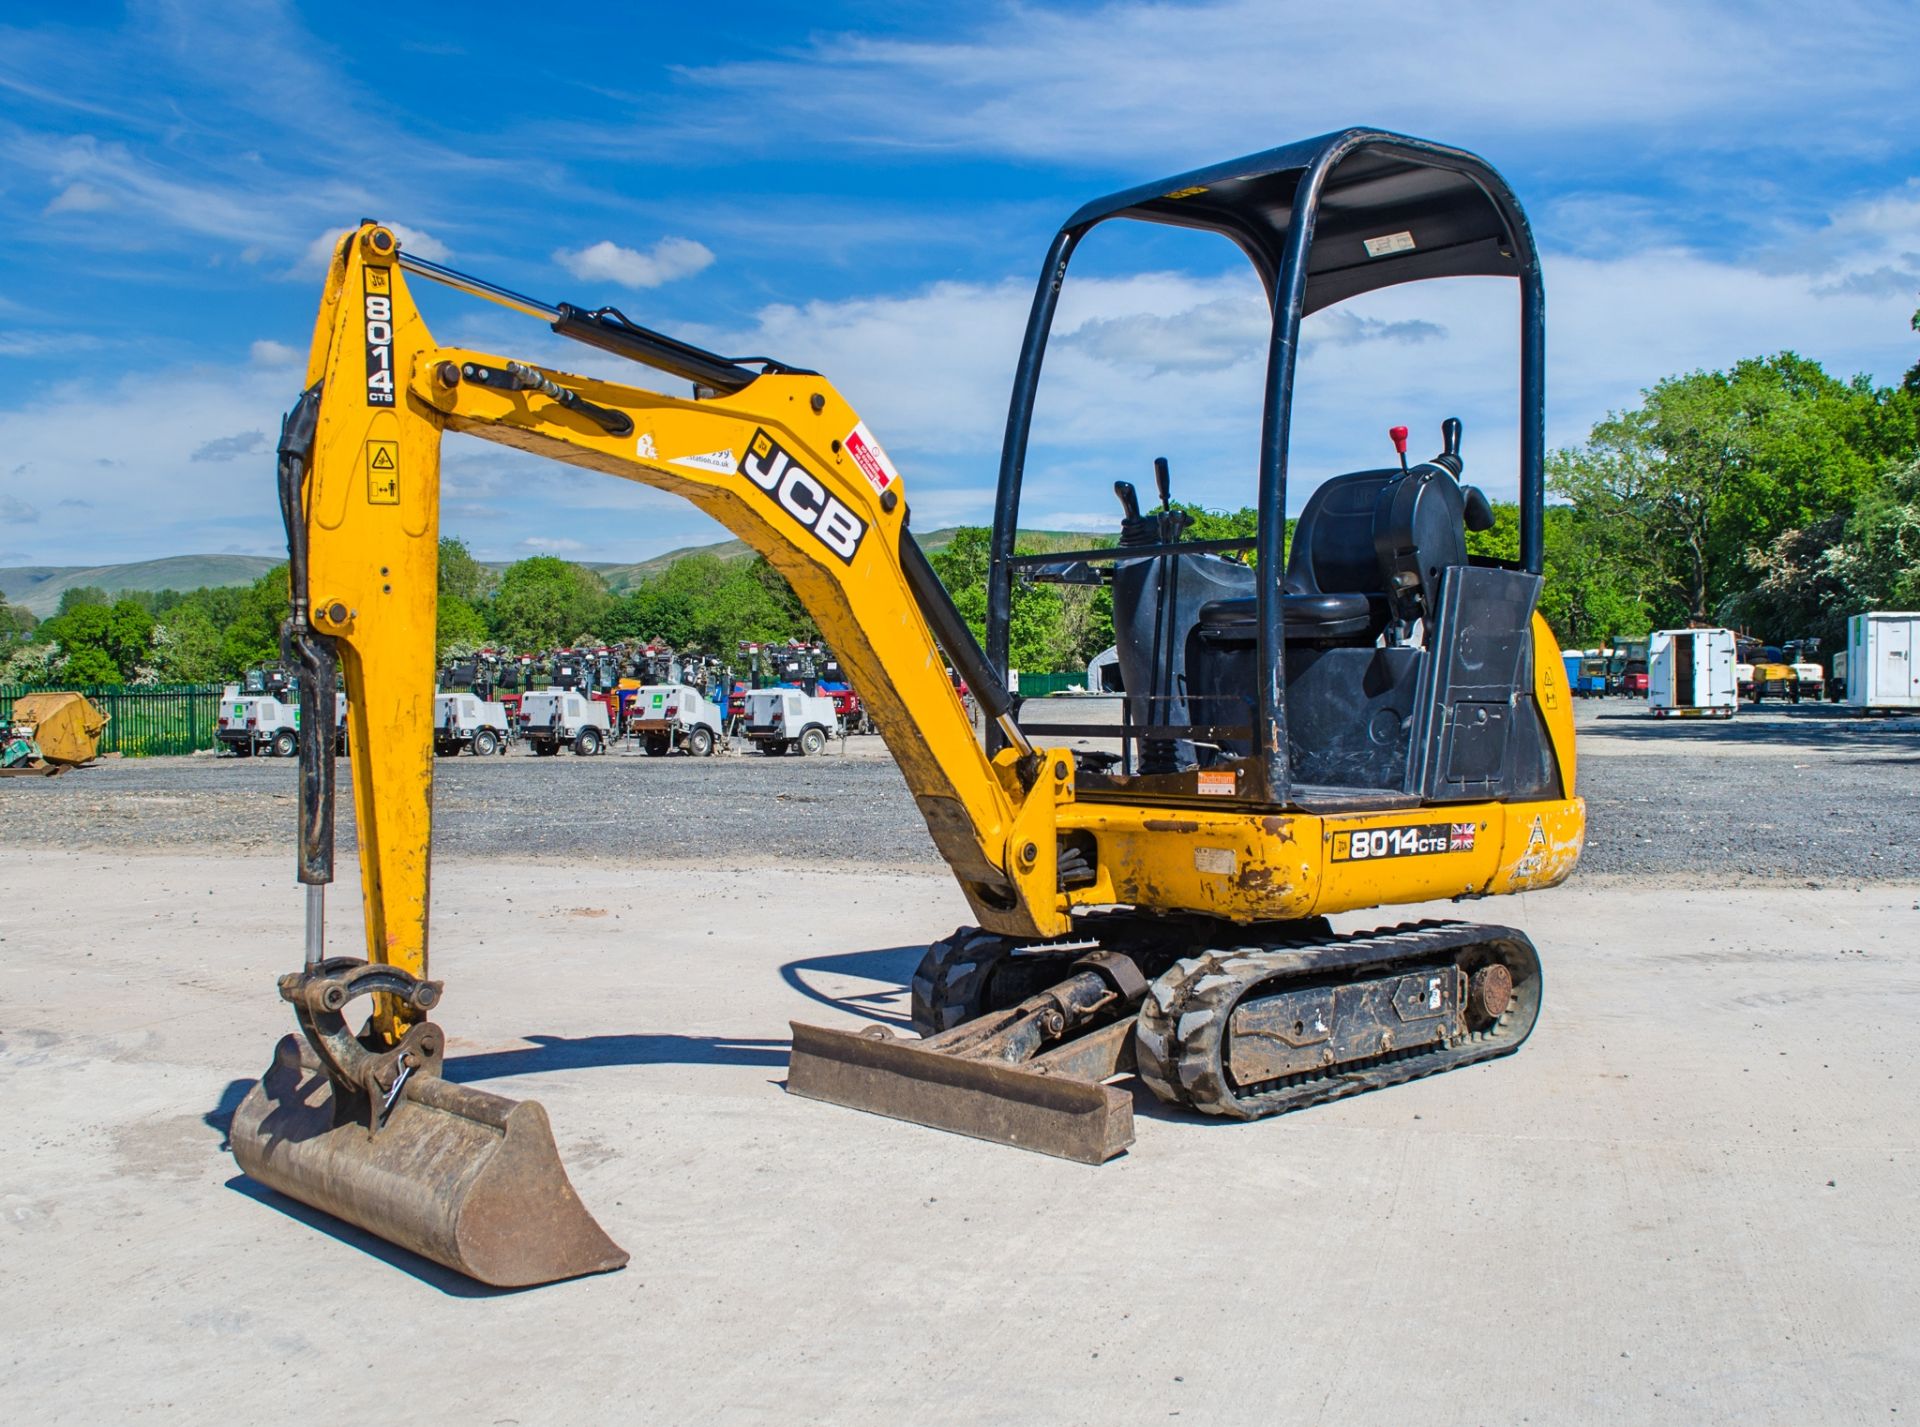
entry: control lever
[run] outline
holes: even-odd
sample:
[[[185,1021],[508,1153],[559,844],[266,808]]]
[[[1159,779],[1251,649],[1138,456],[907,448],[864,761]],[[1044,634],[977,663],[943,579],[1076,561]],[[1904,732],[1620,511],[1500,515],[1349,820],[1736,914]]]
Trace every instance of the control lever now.
[[[1127,481],[1115,481],[1114,490],[1122,506],[1124,519],[1128,521],[1139,521],[1141,514],[1136,490],[1132,483]]]
[[[1457,479],[1461,476],[1463,469],[1461,450],[1462,422],[1456,417],[1449,417],[1442,422],[1443,442],[1443,452],[1434,458],[1432,463],[1446,469]]]
[[[1407,453],[1409,434],[1409,428],[1403,425],[1390,427],[1389,435],[1399,459],[1403,472],[1408,471]]]
[[[1160,502],[1160,508],[1163,513],[1170,509],[1170,467],[1166,457],[1156,457],[1153,462],[1154,467],[1156,487]]]

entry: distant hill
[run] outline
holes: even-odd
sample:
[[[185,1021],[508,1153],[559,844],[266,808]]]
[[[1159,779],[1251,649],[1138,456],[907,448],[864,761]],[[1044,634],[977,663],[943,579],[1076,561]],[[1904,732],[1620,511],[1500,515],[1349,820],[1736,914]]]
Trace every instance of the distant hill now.
[[[622,593],[642,580],[656,577],[680,559],[693,555],[710,555],[729,562],[751,559],[755,552],[744,542],[734,539],[701,546],[682,547],[643,561],[627,564],[583,562],[600,574],[614,593]],[[1020,538],[1046,548],[1078,548],[1097,539],[1098,535],[1081,532],[1042,531],[1020,531]],[[946,527],[928,532],[915,532],[915,537],[928,554],[936,553],[950,543],[962,527]]]
[[[203,587],[223,587],[250,584],[279,561],[268,557],[237,555],[191,555],[131,563],[86,567],[33,566],[0,568],[0,594],[42,619],[56,613],[62,594],[69,589],[96,585],[113,595],[126,591],[190,590]]]
[[[96,567],[46,566],[0,567],[0,596],[44,619],[56,612],[64,590],[95,585],[114,595],[126,591],[185,590],[250,584],[279,561],[269,557],[234,555],[196,555]],[[692,555],[710,555],[729,562],[751,559],[754,551],[741,540],[726,540],[706,545],[683,547],[635,563],[581,562],[600,574],[614,593],[624,592],[643,579],[655,577],[677,561]],[[1098,537],[1081,532],[1023,531],[1020,537],[1043,547],[1072,548]],[[948,527],[915,535],[930,555],[947,546],[962,527]],[[509,562],[482,562],[495,573],[504,570]]]

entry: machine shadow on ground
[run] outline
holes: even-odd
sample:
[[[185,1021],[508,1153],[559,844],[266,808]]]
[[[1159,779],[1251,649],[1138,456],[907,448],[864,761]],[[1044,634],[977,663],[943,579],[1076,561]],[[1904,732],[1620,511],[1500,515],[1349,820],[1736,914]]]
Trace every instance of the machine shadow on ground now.
[[[522,1288],[496,1288],[487,1286],[259,1184],[244,1175],[236,1174],[222,1186],[407,1274],[450,1297],[480,1299],[507,1297],[536,1290],[545,1285],[533,1285]]]
[[[448,1057],[442,1074],[447,1081],[462,1084],[543,1072],[656,1064],[785,1066],[790,1048],[786,1040],[668,1034],[619,1034],[577,1037],[530,1034],[523,1038],[532,1043],[527,1047]]]
[[[900,1028],[911,1028],[908,1006],[912,977],[926,951],[925,944],[807,957],[787,963],[780,968],[781,979],[796,992],[818,1004]],[[807,973],[844,975],[886,984],[884,989],[855,992],[837,996],[818,989],[806,979]]]

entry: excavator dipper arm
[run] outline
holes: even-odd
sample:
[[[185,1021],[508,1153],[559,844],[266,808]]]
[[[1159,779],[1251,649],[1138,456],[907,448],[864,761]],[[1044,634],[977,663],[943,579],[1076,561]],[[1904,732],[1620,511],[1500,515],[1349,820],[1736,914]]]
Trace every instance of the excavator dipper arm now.
[[[1010,748],[994,759],[985,754],[947,671],[968,635],[908,532],[904,482],[857,413],[822,376],[771,370],[738,389],[682,399],[435,343],[409,293],[406,270],[388,230],[368,223],[342,242],[332,268],[307,372],[322,393],[304,497],[306,607],[312,630],[332,643],[351,693],[352,768],[369,947],[373,957],[425,977],[441,432],[454,430],[682,495],[760,553],[786,578],[865,696],[940,849],[986,927],[1014,936],[1053,936],[1067,927],[1054,885],[1053,802],[1072,797],[1071,756]],[[576,308],[553,308],[556,329],[604,346],[619,329]],[[659,364],[713,376],[679,349],[659,352]]]
[[[1057,935],[1068,923],[1056,880],[1056,810],[1074,797],[1072,756],[1034,751],[1009,716],[1009,701],[909,533],[902,479],[856,413],[820,376],[774,369],[758,372],[601,312],[545,307],[402,255],[391,231],[369,221],[343,238],[332,263],[311,347],[306,389],[283,428],[279,469],[294,598],[283,641],[300,671],[302,710],[299,879],[309,887],[305,968],[279,981],[300,1025],[235,1113],[231,1137],[237,1161],[253,1179],[489,1284],[519,1286],[616,1268],[628,1261],[572,1190],[542,1108],[442,1078],[443,1033],[426,1018],[442,988],[427,979],[441,438],[450,429],[682,494],[760,552],[788,579],[862,691],[938,844],[984,925],[1016,939]],[[555,330],[696,382],[688,400],[436,344],[408,292],[406,267],[548,319]],[[332,879],[333,692],[339,677],[349,693],[351,762],[368,957],[326,955],[323,887]],[[1012,745],[990,759],[948,674],[951,659]],[[366,996],[374,1010],[359,1032],[347,1021],[347,1003]]]

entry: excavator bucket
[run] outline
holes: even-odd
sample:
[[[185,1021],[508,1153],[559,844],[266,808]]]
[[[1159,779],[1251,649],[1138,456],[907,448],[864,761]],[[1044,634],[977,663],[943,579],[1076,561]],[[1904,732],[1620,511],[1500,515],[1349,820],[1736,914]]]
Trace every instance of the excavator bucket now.
[[[278,1043],[272,1064],[239,1106],[229,1134],[236,1159],[246,1175],[269,1187],[492,1287],[519,1288],[620,1268],[630,1257],[606,1235],[577,1197],[561,1163],[544,1108],[429,1077],[411,1078],[376,1131],[342,1111],[327,1071],[303,1039],[290,1035]]]

